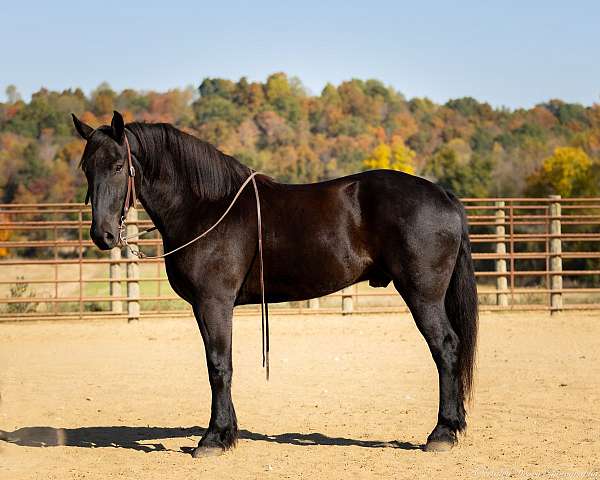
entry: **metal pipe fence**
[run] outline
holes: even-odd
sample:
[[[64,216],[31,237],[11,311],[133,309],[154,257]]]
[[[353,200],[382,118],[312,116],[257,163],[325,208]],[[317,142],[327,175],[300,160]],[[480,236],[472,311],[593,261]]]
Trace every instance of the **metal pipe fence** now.
[[[82,204],[0,204],[0,320],[118,318],[134,320],[144,317],[192,315],[189,306],[174,293],[168,284],[162,260],[140,260],[116,248],[109,253],[98,251],[88,237],[92,211]],[[463,198],[470,222],[470,236],[482,310],[546,310],[553,313],[565,310],[600,309],[600,198],[563,198],[554,196],[546,198]],[[278,313],[363,313],[407,311],[406,305],[392,287],[374,289],[365,284],[359,284],[322,298],[303,302],[291,302],[271,306]],[[147,253],[159,254],[163,251],[159,234],[153,233],[150,238],[137,240],[137,244]],[[134,212],[128,222],[131,232],[153,225],[141,209]],[[258,306],[236,307],[236,314],[257,314]]]

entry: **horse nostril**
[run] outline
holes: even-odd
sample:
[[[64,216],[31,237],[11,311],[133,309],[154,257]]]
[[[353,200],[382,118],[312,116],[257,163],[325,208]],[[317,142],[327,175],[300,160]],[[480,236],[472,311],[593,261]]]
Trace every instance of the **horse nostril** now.
[[[113,234],[110,232],[105,231],[103,236],[106,243],[110,245],[114,242],[115,238]]]

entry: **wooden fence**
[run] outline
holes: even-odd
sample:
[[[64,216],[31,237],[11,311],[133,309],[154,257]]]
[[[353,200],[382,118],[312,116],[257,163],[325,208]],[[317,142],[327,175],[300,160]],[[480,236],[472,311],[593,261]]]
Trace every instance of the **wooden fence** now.
[[[191,309],[170,290],[162,260],[140,260],[116,248],[109,253],[99,252],[89,239],[90,209],[81,204],[0,204],[0,320],[71,318],[81,319],[107,317],[135,320],[141,317],[191,315]],[[600,309],[600,198],[553,198],[507,198],[463,199],[470,221],[470,231],[481,306],[481,310],[547,310],[551,312],[579,309]],[[406,310],[406,306],[392,287],[376,289],[360,284],[320,299],[273,305],[278,313],[316,312],[320,313],[393,312]],[[143,212],[131,211],[129,233],[152,225]],[[139,247],[150,253],[161,253],[162,244],[157,234],[150,238],[138,241]],[[236,308],[236,314],[256,314],[259,307],[250,306]]]

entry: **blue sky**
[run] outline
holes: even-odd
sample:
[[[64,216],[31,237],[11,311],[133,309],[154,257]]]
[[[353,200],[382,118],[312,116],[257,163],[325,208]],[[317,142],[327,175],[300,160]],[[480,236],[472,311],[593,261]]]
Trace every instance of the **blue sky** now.
[[[527,107],[554,98],[589,104],[600,101],[600,2],[596,1],[432,1],[284,1],[112,1],[70,1],[36,2],[21,0],[2,5],[0,97],[8,84],[15,84],[25,98],[42,86],[59,90],[78,86],[89,92],[104,80],[117,90],[127,88],[163,90],[197,84],[207,76],[264,80],[268,74],[279,71],[298,76],[312,93],[319,93],[326,82],[338,83],[349,78],[378,78],[408,96],[427,96],[438,102],[469,95],[496,106]]]

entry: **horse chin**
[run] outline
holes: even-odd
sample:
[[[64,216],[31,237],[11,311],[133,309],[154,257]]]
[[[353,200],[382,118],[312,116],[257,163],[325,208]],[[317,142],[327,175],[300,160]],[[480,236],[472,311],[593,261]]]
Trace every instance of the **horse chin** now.
[[[93,243],[101,250],[105,251],[110,250],[116,246],[118,242],[115,237],[107,237],[106,235],[102,237],[92,236]]]
[[[107,244],[98,242],[94,242],[99,249],[103,251],[111,250],[114,247]]]

